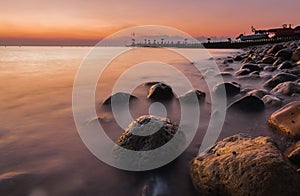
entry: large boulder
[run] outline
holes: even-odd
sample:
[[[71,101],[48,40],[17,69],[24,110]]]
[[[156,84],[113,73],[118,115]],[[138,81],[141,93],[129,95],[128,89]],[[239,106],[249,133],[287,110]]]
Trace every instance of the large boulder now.
[[[228,106],[228,110],[234,110],[246,112],[258,112],[264,110],[264,102],[259,98],[255,96],[249,95],[247,95],[234,102]]]
[[[224,94],[225,92],[227,97],[228,96],[233,96],[239,93],[240,93],[241,85],[235,82],[226,82],[224,83],[219,84],[214,87],[213,91],[216,95],[226,95]]]
[[[158,148],[162,146],[172,139],[175,134],[179,131],[181,135],[182,134],[179,128],[178,125],[172,123],[170,119],[153,116],[149,115],[145,115],[138,118],[132,122],[122,134],[117,141],[117,145],[130,150],[139,151],[145,151],[152,150]]]
[[[268,122],[269,126],[273,127],[278,130],[292,137],[299,138],[300,138],[300,101],[295,101],[286,105],[280,109],[274,112],[269,118]]]
[[[136,97],[128,93],[123,92],[119,92],[114,94],[113,95],[106,99],[103,103],[103,105],[109,105],[113,103],[116,104],[125,104],[129,102],[130,100],[135,99],[136,99]]]
[[[284,60],[290,60],[290,59],[292,56],[292,51],[289,49],[283,49],[279,51],[275,54],[275,57],[278,57]]]
[[[275,94],[279,94],[290,95],[294,93],[300,93],[300,84],[296,82],[284,82],[277,85],[277,86],[270,91],[270,93]]]
[[[171,87],[163,83],[157,83],[150,87],[147,97],[147,98],[155,100],[168,100],[172,98],[173,96],[173,92]]]
[[[239,134],[224,139],[216,144],[205,153],[202,154],[193,159],[190,165],[190,174],[195,188],[203,195],[297,195],[300,191],[300,176],[290,164],[282,155],[274,141],[268,137],[251,137],[243,134]]]
[[[279,84],[283,82],[292,81],[294,81],[298,79],[299,78],[295,75],[287,73],[280,73],[273,76],[273,77],[264,83],[264,87],[267,88],[273,88]]]

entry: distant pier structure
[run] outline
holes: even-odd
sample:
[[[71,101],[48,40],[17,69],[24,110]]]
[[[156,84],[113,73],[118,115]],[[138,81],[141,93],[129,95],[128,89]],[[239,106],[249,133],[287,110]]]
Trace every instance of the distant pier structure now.
[[[283,25],[283,27],[279,28],[263,30],[257,30],[253,27],[251,27],[254,34],[245,36],[242,34],[233,41],[230,37],[225,41],[213,41],[208,37],[207,42],[201,43],[200,42],[194,43],[189,43],[187,38],[180,41],[165,41],[164,37],[159,40],[153,39],[155,40],[145,39],[141,42],[137,42],[135,37],[135,33],[132,33],[132,43],[125,46],[130,47],[145,47],[158,48],[162,47],[171,48],[196,48],[219,49],[239,49],[251,46],[255,46],[260,45],[277,43],[291,41],[300,40],[300,25],[293,29],[291,26]]]

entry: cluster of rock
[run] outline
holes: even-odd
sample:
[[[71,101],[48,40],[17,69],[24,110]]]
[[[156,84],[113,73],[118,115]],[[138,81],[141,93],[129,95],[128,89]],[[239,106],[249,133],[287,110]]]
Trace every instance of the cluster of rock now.
[[[230,104],[228,109],[235,109],[247,112],[260,111],[264,109],[264,105],[271,105],[277,107],[283,104],[282,100],[286,97],[295,97],[296,101],[287,104],[273,113],[269,118],[268,123],[269,126],[282,133],[282,137],[291,137],[295,142],[290,148],[283,152],[279,149],[277,144],[269,137],[253,137],[242,134],[235,135],[224,139],[212,147],[207,151],[194,158],[190,164],[190,173],[194,186],[201,194],[226,195],[298,195],[300,191],[300,103],[297,99],[300,94],[300,48],[297,43],[286,43],[269,46],[263,46],[246,49],[245,53],[231,58],[235,61],[240,61],[242,65],[235,75],[238,79],[260,80],[264,81],[262,88],[248,91],[246,95]],[[234,82],[228,82],[220,85],[224,86],[227,96],[235,96],[242,93],[241,86]],[[218,93],[218,87],[215,87],[215,93]]]

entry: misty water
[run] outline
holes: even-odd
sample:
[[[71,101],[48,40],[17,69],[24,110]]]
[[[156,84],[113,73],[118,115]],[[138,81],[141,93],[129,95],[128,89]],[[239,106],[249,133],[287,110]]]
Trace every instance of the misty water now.
[[[102,106],[103,101],[112,93],[114,84],[131,66],[144,61],[149,62],[141,69],[136,69],[126,75],[119,84],[125,86],[136,85],[132,93],[139,99],[130,106],[130,111],[133,118],[147,114],[152,103],[146,98],[149,87],[142,84],[137,85],[136,81],[165,81],[174,88],[181,88],[182,83],[178,80],[178,76],[166,67],[159,68],[160,64],[154,63],[151,67],[151,57],[157,57],[155,61],[159,60],[171,64],[178,70],[191,80],[194,87],[207,93],[207,101],[201,105],[201,116],[197,133],[191,144],[185,152],[173,162],[161,168],[145,172],[133,172],[120,170],[110,166],[97,159],[86,147],[79,136],[74,122],[72,110],[72,92],[74,79],[81,64],[92,48],[86,47],[0,47],[0,157],[0,194],[23,195],[141,195],[145,189],[152,189],[157,193],[161,192],[168,195],[191,195],[195,194],[188,172],[189,163],[197,154],[211,114],[210,107],[209,91],[201,73],[197,72],[193,64],[180,56],[171,54],[162,49],[152,48],[136,49],[121,58],[112,61],[110,67],[105,70],[99,79],[95,94],[95,109],[98,116],[86,116],[86,122],[99,118],[99,122],[112,141],[116,141],[124,129],[114,119],[111,109]],[[222,132],[218,139],[241,132],[253,135],[273,135],[272,131],[267,128],[266,121],[269,115],[273,112],[275,108],[269,108],[260,114],[244,116],[227,115]],[[174,123],[179,123],[180,109],[177,100],[174,99],[165,104],[167,115]],[[221,71],[225,68],[221,59],[239,52],[239,50],[208,50],[218,63]],[[181,49],[186,53],[193,55],[201,63],[205,64],[214,60],[205,54],[199,49]],[[236,81],[242,84],[242,89],[251,88],[260,88],[262,82]],[[109,53],[121,48],[104,48],[102,58],[109,58]],[[234,81],[234,78],[222,78],[226,81]],[[237,69],[239,65],[234,63],[231,67]],[[228,103],[234,100],[229,98]]]

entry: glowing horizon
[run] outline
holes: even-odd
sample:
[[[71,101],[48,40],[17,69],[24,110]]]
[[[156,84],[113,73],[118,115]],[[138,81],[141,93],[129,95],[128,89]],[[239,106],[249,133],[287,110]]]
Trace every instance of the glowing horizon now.
[[[281,1],[277,0],[271,1],[264,1],[254,0],[247,2],[241,2],[237,0],[215,1],[189,0],[182,2],[172,0],[156,1],[152,1],[130,0],[125,2],[120,0],[103,0],[100,2],[96,0],[88,0],[84,2],[77,0],[72,1],[64,0],[59,1],[57,0],[14,0],[0,2],[1,11],[0,26],[0,39],[5,41],[30,40],[99,40],[109,35],[125,28],[141,25],[160,25],[172,27],[186,32],[195,37],[204,36],[208,37],[215,36],[219,37],[222,36],[235,37],[241,33],[249,33],[252,25],[258,28],[266,28],[279,27],[283,24],[287,24],[300,25],[300,21],[296,20],[300,17],[300,13],[296,11],[300,5],[299,0],[293,0]]]

